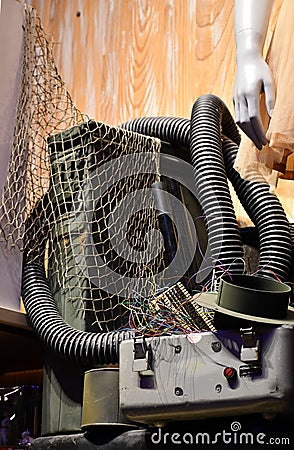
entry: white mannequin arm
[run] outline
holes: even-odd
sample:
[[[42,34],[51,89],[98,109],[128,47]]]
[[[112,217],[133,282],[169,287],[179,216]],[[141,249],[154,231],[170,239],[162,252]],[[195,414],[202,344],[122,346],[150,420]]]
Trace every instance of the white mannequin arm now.
[[[264,89],[266,106],[269,116],[274,106],[274,85],[270,68],[264,60],[262,56],[262,51],[269,20],[271,10],[274,0],[235,0],[234,18],[235,28],[236,52],[237,68],[233,100],[234,102],[236,121],[240,127],[249,137],[260,150],[267,142],[260,117],[259,104],[259,94]]]

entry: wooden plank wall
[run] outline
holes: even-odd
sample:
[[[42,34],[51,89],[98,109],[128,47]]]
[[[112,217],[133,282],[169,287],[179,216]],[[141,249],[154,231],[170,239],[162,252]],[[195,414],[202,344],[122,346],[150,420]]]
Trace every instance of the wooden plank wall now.
[[[232,97],[235,69],[235,48],[233,26],[233,12],[234,0],[28,0],[36,9],[46,32],[53,35],[55,62],[78,108],[95,120],[117,125],[131,118],[149,115],[171,115],[189,118],[194,100],[202,94],[212,93],[221,97],[233,113]],[[275,0],[266,46],[269,43],[276,15],[282,0]],[[249,223],[243,210],[234,197],[237,215],[244,226]],[[285,205],[290,214],[293,210],[293,201],[288,198]]]
[[[233,32],[233,0],[34,0],[30,2],[37,10],[41,18],[45,31],[53,35],[55,43],[55,61],[78,108],[93,118],[114,125],[131,118],[146,115],[173,115],[189,117],[193,101],[199,96],[205,93],[213,93],[223,98],[231,109],[232,86],[235,68],[235,54]]]

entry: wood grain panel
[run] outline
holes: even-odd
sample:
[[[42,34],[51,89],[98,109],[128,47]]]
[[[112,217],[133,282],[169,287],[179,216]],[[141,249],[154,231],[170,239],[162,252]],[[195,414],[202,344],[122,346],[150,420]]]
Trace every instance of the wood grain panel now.
[[[193,101],[199,96],[205,93],[214,93],[222,97],[231,106],[232,84],[234,72],[233,0],[54,0],[34,0],[30,3],[36,8],[46,31],[54,36],[56,63],[78,107],[96,120],[101,120],[111,124],[117,124],[130,118],[145,115],[174,115],[189,117]]]

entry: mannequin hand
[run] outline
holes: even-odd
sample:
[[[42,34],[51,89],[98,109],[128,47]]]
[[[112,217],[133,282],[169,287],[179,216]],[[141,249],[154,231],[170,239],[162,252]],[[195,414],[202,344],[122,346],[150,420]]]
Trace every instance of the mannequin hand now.
[[[274,90],[274,85],[271,70],[260,54],[248,54],[237,55],[237,71],[235,83],[233,100],[234,104],[236,121],[239,126],[244,132],[253,142],[258,149],[261,149],[267,142],[260,116],[260,110],[259,105],[260,97],[260,93],[264,91],[267,112],[271,117],[275,99]]]

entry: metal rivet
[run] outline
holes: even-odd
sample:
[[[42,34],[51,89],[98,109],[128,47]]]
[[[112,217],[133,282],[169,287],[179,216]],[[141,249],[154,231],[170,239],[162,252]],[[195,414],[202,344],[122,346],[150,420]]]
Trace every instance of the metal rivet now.
[[[183,391],[182,388],[178,387],[175,387],[175,391],[174,391],[176,396],[181,396],[183,395]]]
[[[220,352],[222,348],[222,346],[220,342],[213,342],[211,345],[212,350],[215,352]]]

